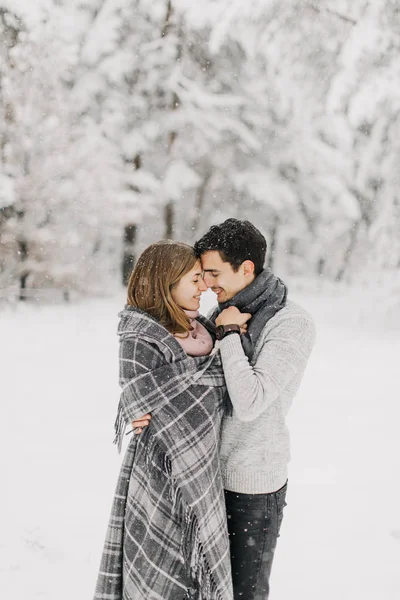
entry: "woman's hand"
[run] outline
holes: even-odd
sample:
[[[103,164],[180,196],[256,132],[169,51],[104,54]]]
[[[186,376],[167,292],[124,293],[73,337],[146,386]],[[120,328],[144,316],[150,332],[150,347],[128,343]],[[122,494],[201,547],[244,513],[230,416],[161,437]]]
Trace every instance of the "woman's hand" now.
[[[132,427],[133,429],[135,434],[139,434],[142,433],[144,427],[148,426],[152,417],[151,414],[146,414],[139,418],[139,419],[132,421]]]
[[[245,325],[247,329],[247,322],[251,319],[252,315],[249,313],[241,313],[237,307],[232,306],[223,310],[217,318],[216,323],[217,326],[222,325],[229,325],[234,324],[239,325],[242,329]]]

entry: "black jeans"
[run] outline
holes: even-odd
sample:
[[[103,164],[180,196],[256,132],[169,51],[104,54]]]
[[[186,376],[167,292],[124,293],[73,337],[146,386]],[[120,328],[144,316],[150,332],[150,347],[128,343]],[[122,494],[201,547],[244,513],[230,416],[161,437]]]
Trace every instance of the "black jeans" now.
[[[275,492],[266,494],[243,494],[225,490],[225,496],[230,544],[233,583],[234,591],[234,600],[267,600],[269,595],[269,581],[275,549],[283,516],[283,510],[286,505],[286,499],[287,482],[282,488]]]

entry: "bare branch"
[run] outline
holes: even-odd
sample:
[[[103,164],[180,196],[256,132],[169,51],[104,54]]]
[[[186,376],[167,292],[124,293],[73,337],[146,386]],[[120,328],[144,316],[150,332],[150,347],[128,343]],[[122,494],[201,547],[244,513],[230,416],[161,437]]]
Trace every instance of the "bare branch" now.
[[[313,11],[319,14],[322,14],[327,13],[340,19],[354,26],[357,22],[356,20],[348,16],[331,9],[330,8],[326,8],[322,9],[314,4],[315,3],[313,3],[308,6],[313,10]]]

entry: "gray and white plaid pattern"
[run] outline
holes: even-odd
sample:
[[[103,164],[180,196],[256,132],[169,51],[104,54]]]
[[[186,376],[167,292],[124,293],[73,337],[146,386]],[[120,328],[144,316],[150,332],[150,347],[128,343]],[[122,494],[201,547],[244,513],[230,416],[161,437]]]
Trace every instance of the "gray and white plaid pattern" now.
[[[148,412],[152,413],[151,425],[139,436],[132,437],[124,458],[113,503],[94,600],[229,600],[233,598],[225,505],[218,453],[219,433],[226,390],[219,353],[204,357],[188,357],[174,337],[153,319],[137,309],[128,308],[120,314],[120,383],[122,387],[117,425],[119,438],[123,435],[121,416],[126,423]]]

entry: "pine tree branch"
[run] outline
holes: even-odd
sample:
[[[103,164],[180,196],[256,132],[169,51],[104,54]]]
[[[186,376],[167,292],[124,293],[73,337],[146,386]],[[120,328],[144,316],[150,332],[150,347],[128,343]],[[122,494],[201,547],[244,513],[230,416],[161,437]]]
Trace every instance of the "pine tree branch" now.
[[[319,14],[322,14],[327,13],[353,25],[357,24],[356,20],[348,16],[338,12],[329,8],[326,8],[322,9],[314,4],[313,3],[309,5],[311,9],[315,12]]]

